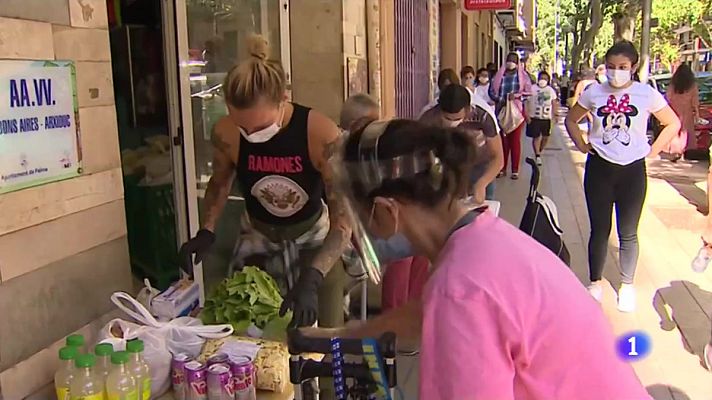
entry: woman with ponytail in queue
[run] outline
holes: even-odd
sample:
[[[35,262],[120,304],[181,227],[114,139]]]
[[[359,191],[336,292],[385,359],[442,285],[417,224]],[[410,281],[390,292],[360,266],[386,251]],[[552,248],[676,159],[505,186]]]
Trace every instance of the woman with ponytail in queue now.
[[[650,399],[630,365],[617,357],[614,334],[602,311],[573,274],[552,252],[515,227],[488,212],[469,211],[459,199],[468,186],[470,170],[488,157],[471,144],[467,132],[454,128],[433,127],[409,120],[374,121],[349,136],[342,148],[343,170],[338,181],[366,229],[381,239],[403,233],[417,253],[426,256],[433,265],[422,299],[382,314],[360,325],[334,330],[304,329],[306,335],[325,337],[378,337],[384,332],[394,332],[400,341],[421,340],[419,398],[431,400],[473,399],[522,400],[551,400]]]
[[[599,84],[594,84],[584,91],[567,115],[565,123],[567,131],[577,148],[588,155],[585,168],[584,188],[591,230],[588,246],[588,255],[590,278],[589,293],[600,303],[603,294],[602,275],[609,246],[612,214],[615,207],[619,246],[619,254],[621,285],[618,291],[618,309],[622,312],[633,312],[637,306],[633,284],[639,253],[637,232],[647,189],[646,157],[655,158],[680,130],[680,121],[662,95],[650,86],[632,80],[632,73],[638,68],[639,55],[634,45],[628,41],[622,41],[613,45],[606,53],[606,82]],[[651,147],[648,141],[647,130],[648,121],[651,114],[655,116],[664,128]],[[586,115],[591,115],[593,120],[587,143],[578,124]]]
[[[298,261],[291,267],[300,269],[284,300],[280,312],[283,316],[289,309],[293,311],[292,327],[310,326],[319,320],[320,326],[342,326],[345,276],[341,261],[342,254],[349,244],[351,233],[341,196],[336,195],[333,185],[333,176],[327,160],[340,134],[336,125],[324,115],[301,105],[288,101],[285,72],[279,62],[269,59],[267,43],[263,37],[254,34],[248,41],[249,58],[229,70],[222,88],[229,113],[215,124],[212,141],[214,157],[213,174],[208,185],[203,206],[202,229],[181,248],[182,267],[192,275],[193,255],[196,264],[204,258],[215,241],[215,227],[227,200],[234,178],[243,193],[251,227],[262,239],[263,247],[279,252],[284,243],[294,243],[298,248]],[[322,201],[325,191],[327,205]]]

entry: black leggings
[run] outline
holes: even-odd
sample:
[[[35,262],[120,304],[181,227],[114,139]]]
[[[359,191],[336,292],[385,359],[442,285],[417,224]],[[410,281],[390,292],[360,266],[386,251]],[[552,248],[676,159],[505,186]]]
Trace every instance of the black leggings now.
[[[645,159],[639,160],[624,166],[609,162],[594,154],[590,154],[586,163],[584,181],[584,187],[591,229],[588,249],[590,281],[600,281],[606,258],[611,227],[612,212],[615,205],[617,227],[620,245],[619,255],[622,283],[632,284],[639,252],[637,232],[647,188],[647,181]]]

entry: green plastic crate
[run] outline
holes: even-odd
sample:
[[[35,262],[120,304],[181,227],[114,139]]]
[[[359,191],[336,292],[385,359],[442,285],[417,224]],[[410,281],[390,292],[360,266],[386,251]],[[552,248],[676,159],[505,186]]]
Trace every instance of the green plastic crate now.
[[[177,240],[173,188],[172,184],[152,186],[144,186],[138,185],[142,177],[135,175],[125,177],[125,205],[127,221],[129,247],[132,267],[135,273],[141,278],[149,278],[158,289],[166,289],[173,282],[179,278],[177,247]]]

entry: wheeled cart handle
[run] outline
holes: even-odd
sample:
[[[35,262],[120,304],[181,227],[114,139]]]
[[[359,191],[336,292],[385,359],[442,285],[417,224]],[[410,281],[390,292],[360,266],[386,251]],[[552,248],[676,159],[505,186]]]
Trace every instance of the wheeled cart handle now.
[[[308,337],[298,330],[288,332],[288,344],[290,355],[290,380],[292,384],[298,385],[307,380],[322,377],[333,377],[333,365],[329,362],[319,362],[302,357],[303,353],[331,354],[332,350],[331,339],[327,338],[316,338]],[[395,333],[384,333],[377,341],[378,349],[384,361],[383,365],[385,377],[389,388],[394,388],[397,384],[396,355],[396,338]],[[346,363],[342,364],[344,377],[369,382],[373,380],[369,364],[365,361],[361,363]],[[363,356],[363,345],[361,339],[340,339],[341,354]]]
[[[288,332],[288,347],[290,354],[295,355],[306,353],[331,354],[331,338],[317,338],[305,336],[299,329]],[[389,332],[382,335],[378,340],[379,353],[385,358],[395,358],[396,354],[396,337],[394,333]],[[362,339],[354,339],[340,338],[341,348],[341,352],[346,355],[363,355]]]

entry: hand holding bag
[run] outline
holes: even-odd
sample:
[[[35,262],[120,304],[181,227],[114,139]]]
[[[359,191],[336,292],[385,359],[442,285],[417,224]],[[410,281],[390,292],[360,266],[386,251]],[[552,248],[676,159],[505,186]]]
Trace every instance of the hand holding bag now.
[[[499,112],[498,119],[502,130],[505,135],[509,134],[518,128],[524,121],[524,116],[521,110],[517,105],[516,100],[507,100],[505,107]]]

